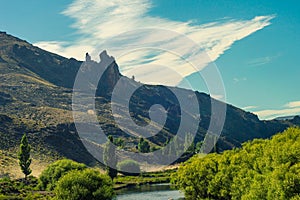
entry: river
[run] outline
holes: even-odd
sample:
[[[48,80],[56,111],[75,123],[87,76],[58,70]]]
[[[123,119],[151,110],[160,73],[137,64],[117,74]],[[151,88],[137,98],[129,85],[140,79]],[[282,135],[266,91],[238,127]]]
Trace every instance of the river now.
[[[172,189],[170,185],[168,184],[154,184],[152,185],[145,185],[129,187],[121,189],[117,191],[117,200],[139,200],[137,199],[146,200],[166,200],[170,199],[175,200],[180,200],[184,199],[184,195],[180,191]]]

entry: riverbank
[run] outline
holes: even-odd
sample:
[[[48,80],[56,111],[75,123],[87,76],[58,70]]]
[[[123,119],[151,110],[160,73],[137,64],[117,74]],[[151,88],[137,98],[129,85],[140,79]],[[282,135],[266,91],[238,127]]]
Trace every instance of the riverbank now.
[[[38,178],[31,176],[29,176],[27,182],[23,179],[11,179],[8,177],[0,179],[0,200],[9,199],[47,199],[47,196],[53,196],[55,195],[53,191],[41,191],[37,188],[38,182]],[[174,168],[172,169],[167,169],[162,171],[154,172],[141,173],[140,175],[136,176],[125,176],[120,174],[114,179],[114,183],[113,188],[117,194],[123,189],[125,190],[136,187],[142,186],[151,187],[156,184],[162,184],[164,183],[169,184],[171,175],[178,169]],[[102,169],[102,173],[106,173],[103,171]]]
[[[128,187],[141,185],[152,184],[169,183],[170,181],[171,174],[175,172],[177,170],[175,169],[170,169],[168,170],[156,172],[149,172],[143,173],[138,176],[130,176],[118,175],[114,180],[114,189],[117,190]]]

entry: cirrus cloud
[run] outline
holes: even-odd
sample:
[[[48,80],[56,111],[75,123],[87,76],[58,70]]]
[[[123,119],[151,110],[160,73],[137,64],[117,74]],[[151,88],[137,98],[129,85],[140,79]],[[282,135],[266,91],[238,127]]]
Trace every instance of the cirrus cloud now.
[[[294,102],[290,102],[285,105],[285,107],[292,108],[300,107],[300,101],[292,101]]]
[[[262,119],[273,119],[277,117],[292,116],[300,115],[300,101],[294,101],[288,103],[283,106],[283,109],[276,109],[262,110],[254,112],[256,114]]]
[[[271,20],[275,16],[257,16],[252,19],[244,20],[239,20],[229,19],[205,24],[195,25],[190,21],[182,22],[149,15],[148,12],[152,7],[151,0],[132,0],[128,1],[120,0],[76,0],[61,13],[75,20],[71,27],[76,28],[79,36],[73,43],[62,41],[42,41],[35,44],[40,47],[67,57],[74,57],[81,60],[86,52],[97,52],[107,49],[110,54],[114,56],[119,55],[121,50],[128,49],[136,49],[116,58],[123,74],[129,76],[134,75],[137,80],[147,83],[158,84],[163,84],[173,86],[178,85],[184,77],[201,70],[210,63],[217,59],[237,41],[242,39],[269,25]],[[147,46],[156,47],[156,49],[147,49]],[[187,37],[191,42],[186,42]],[[93,58],[98,55],[94,53]],[[150,70],[151,67],[156,70]]]

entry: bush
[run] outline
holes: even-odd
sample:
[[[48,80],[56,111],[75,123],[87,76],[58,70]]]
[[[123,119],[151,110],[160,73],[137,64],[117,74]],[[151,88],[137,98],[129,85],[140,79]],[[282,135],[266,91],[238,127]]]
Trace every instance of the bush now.
[[[273,136],[271,140],[256,139],[250,142],[244,143],[241,149],[237,149],[226,151],[221,154],[210,154],[203,158],[196,156],[191,159],[177,170],[176,175],[172,177],[172,182],[176,184],[178,188],[184,191],[186,199],[254,199],[271,200],[276,199],[280,200],[289,199],[300,199],[300,128],[290,128],[284,132]]]
[[[54,191],[56,195],[56,199],[61,200],[81,200],[79,199],[86,200],[108,200],[114,198],[113,184],[111,180],[108,175],[101,174],[97,171],[93,169],[87,169],[83,171],[74,171],[70,172],[64,176],[58,181],[57,186]]]
[[[140,140],[138,144],[138,150],[143,153],[148,153],[150,150],[150,146],[148,142],[149,141],[146,141],[142,138],[140,138]]]
[[[54,189],[58,180],[63,176],[69,172],[73,170],[82,170],[86,168],[86,165],[79,163],[76,162],[71,160],[64,159],[55,162],[49,165],[42,173],[39,179],[39,181],[38,188],[41,190],[46,190],[50,191]]]
[[[132,160],[125,160],[123,161],[119,163],[118,163],[117,167],[120,172],[125,175],[136,175],[140,174],[140,167],[138,163]]]
[[[35,189],[37,185],[38,181],[38,179],[32,176],[28,176],[27,179],[17,179],[11,180],[8,178],[0,179],[0,194],[7,196],[5,198],[0,196],[0,199],[10,199],[9,197],[13,197],[11,199],[22,199],[15,196],[22,197],[29,196]]]

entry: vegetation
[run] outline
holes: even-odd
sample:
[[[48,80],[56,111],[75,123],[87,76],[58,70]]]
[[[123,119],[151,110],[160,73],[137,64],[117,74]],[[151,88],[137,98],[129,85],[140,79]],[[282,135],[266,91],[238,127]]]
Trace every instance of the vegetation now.
[[[56,162],[48,166],[43,172],[39,179],[29,176],[25,182],[24,179],[16,179],[12,180],[8,177],[0,179],[0,199],[39,199],[43,200],[50,199],[64,200],[92,199],[108,200],[113,198],[115,195],[113,189],[113,183],[109,176],[104,174],[100,174],[99,170],[88,168],[83,164],[77,163],[73,161],[64,159]]]
[[[45,192],[44,194],[37,192],[36,190],[36,186],[38,182],[38,179],[34,177],[30,176],[28,176],[26,182],[23,181],[23,179],[19,179],[11,180],[7,178],[0,179],[0,199],[47,199]]]
[[[87,169],[82,171],[73,171],[69,173],[64,176],[59,180],[55,189],[56,199],[61,200],[77,200],[81,199],[98,200],[108,200],[114,197],[113,185],[112,181],[108,175],[101,174],[97,171],[93,169]]]
[[[138,150],[143,153],[147,153],[150,152],[150,146],[148,141],[144,140],[144,138],[140,138],[140,140],[138,144]]]
[[[140,172],[140,167],[138,163],[132,160],[125,160],[121,162],[117,165],[118,169],[122,174],[127,175],[138,175]]]
[[[154,172],[148,172],[142,173],[138,176],[127,176],[121,175],[117,176],[114,180],[115,188],[121,188],[125,186],[132,185],[152,184],[157,183],[169,183],[170,181],[171,174],[175,173],[175,171],[174,169],[171,169],[162,171]]]
[[[113,179],[117,176],[117,163],[116,150],[114,145],[113,144],[114,141],[112,136],[108,136],[109,139],[105,145],[104,151],[103,153],[104,161],[106,165],[106,169],[109,176]]]
[[[280,200],[289,199],[300,199],[300,128],[290,128],[280,134],[275,135],[269,140],[257,139],[243,144],[241,149],[235,149],[223,152],[222,154],[213,153],[203,157],[195,156],[179,168],[177,172],[172,178],[172,182],[180,189],[184,191],[186,199],[257,199],[268,200],[276,199]]]
[[[0,32],[0,47],[1,51],[0,66],[1,81],[6,84],[0,84],[0,150],[16,153],[19,143],[21,133],[33,133],[27,136],[32,142],[32,159],[36,155],[54,159],[65,157],[88,164],[97,162],[86,150],[78,137],[73,123],[72,108],[72,90],[77,72],[82,63],[74,59],[69,59],[47,52],[11,35]],[[161,104],[168,112],[166,123],[163,129],[154,137],[147,139],[152,151],[163,146],[167,141],[174,137],[180,123],[180,105],[175,95],[166,86],[157,86],[145,85],[135,92],[130,101],[130,112],[134,121],[138,124],[144,126],[150,122],[149,109],[153,104]],[[238,146],[243,142],[255,138],[265,138],[292,125],[300,125],[300,120],[283,120],[261,121],[254,115],[228,105],[226,122],[224,128],[224,137],[219,138],[220,143],[218,147],[220,151]],[[95,106],[98,119],[104,132],[114,135],[117,146],[126,150],[135,152],[139,137],[127,137],[125,132],[118,127],[111,112],[111,99],[97,93]],[[196,94],[201,107],[200,111],[201,121],[195,142],[203,140],[211,117],[211,100],[209,95],[197,92],[183,90],[175,87],[176,93],[192,95]],[[99,85],[101,90],[110,92],[111,87],[120,76],[117,65],[112,65],[113,69],[108,71]],[[131,85],[134,81],[129,79],[125,85]],[[137,131],[132,135],[140,135]],[[120,113],[126,111],[121,108]],[[115,80],[109,80],[112,76]],[[15,173],[10,172],[11,177]],[[123,139],[118,141],[118,137]],[[193,117],[187,113],[189,117]]]
[[[108,175],[102,174],[96,169],[89,169],[83,164],[77,163],[73,161],[64,159],[51,164],[43,171],[39,179],[29,176],[26,182],[21,179],[10,180],[9,178],[0,179],[0,199],[65,199],[69,200],[86,199],[112,199],[115,195],[113,188],[117,189],[128,185],[150,183],[162,183],[170,181],[176,185],[180,189],[184,191],[186,199],[254,199],[271,200],[300,199],[300,128],[290,128],[284,132],[276,135],[269,139],[257,139],[243,144],[242,148],[226,151],[220,154],[213,153],[206,156],[198,154],[179,167],[178,171],[170,170],[161,172],[141,173],[138,163],[132,160],[126,160],[118,164],[118,169],[126,175],[138,174],[129,172],[139,172],[139,176],[127,176],[119,175],[113,181]]]
[[[117,138],[113,140],[113,143],[117,146],[119,147],[117,148],[124,149],[125,145],[125,141],[121,138]]]
[[[50,195],[55,189],[58,181],[66,175],[76,170],[81,171],[86,169],[85,165],[69,161],[59,161],[50,165],[42,174],[39,180],[29,176],[34,165],[34,155],[45,158],[46,162],[65,157],[89,164],[95,162],[94,158],[87,152],[76,132],[72,115],[72,90],[74,81],[81,62],[44,51],[24,41],[1,32],[0,37],[0,73],[4,84],[0,84],[0,177],[13,177],[16,171],[20,172],[17,160],[19,158],[21,169],[27,179],[0,179],[0,199],[23,198],[36,199],[43,194],[35,190],[37,182],[39,190],[48,190]],[[272,140],[256,140],[244,144],[243,148],[225,152],[221,154],[213,154],[203,158],[196,156],[179,169],[178,173],[173,180],[186,194],[188,198],[241,199],[295,199],[299,193],[299,141],[297,129],[290,129],[285,134],[274,136]],[[99,94],[95,99],[99,123],[105,132],[115,136],[114,144],[121,148],[126,148],[135,152],[137,143],[140,152],[149,152],[149,142],[152,151],[163,146],[174,137],[180,123],[181,112],[178,100],[166,86],[145,85],[135,92],[130,101],[130,113],[135,122],[140,125],[149,125],[149,108],[155,104],[161,104],[168,112],[165,126],[158,134],[147,140],[128,137],[116,124],[112,114],[110,98]],[[260,121],[256,115],[244,111],[232,106],[228,105],[223,137],[219,137],[217,152],[238,146],[243,142],[255,138],[265,138],[292,125],[300,125],[300,118],[285,120]],[[204,137],[211,118],[211,99],[209,95],[203,93],[195,92],[200,103],[201,121],[196,137],[196,142],[201,141]],[[167,176],[152,177],[142,174],[134,177],[120,176],[113,181],[120,182],[135,183],[163,181],[167,180]],[[195,152],[199,152],[201,144],[189,145],[192,139],[188,134],[184,140],[175,142],[175,151],[178,145],[183,145],[188,152],[187,158]],[[113,85],[111,81],[104,81],[111,77],[121,77],[115,64],[111,74],[106,74],[100,88],[109,91]],[[19,146],[22,133],[30,133],[27,138],[32,142],[30,155],[30,146],[27,141]],[[189,94],[194,94],[193,90],[189,92],[175,87],[176,93]],[[109,175],[114,178],[116,171],[110,171]],[[20,155],[16,156],[18,150],[20,146]],[[110,158],[114,164],[114,156]],[[126,111],[121,108],[120,113]],[[196,117],[187,113],[189,117]]]
[[[30,168],[31,160],[30,155],[31,147],[28,141],[26,134],[24,134],[21,140],[20,149],[18,154],[19,164],[23,173],[24,173],[25,177],[26,180],[27,178],[27,176],[33,171]]]
[[[81,170],[86,169],[86,165],[79,163],[76,162],[71,160],[64,159],[55,162],[49,165],[42,173],[40,177],[38,186],[40,190],[44,190],[51,191],[55,189],[57,182],[59,179],[69,172],[73,170]]]

